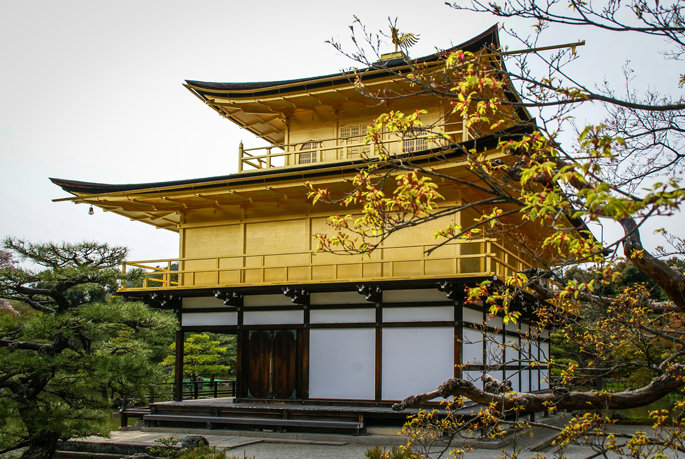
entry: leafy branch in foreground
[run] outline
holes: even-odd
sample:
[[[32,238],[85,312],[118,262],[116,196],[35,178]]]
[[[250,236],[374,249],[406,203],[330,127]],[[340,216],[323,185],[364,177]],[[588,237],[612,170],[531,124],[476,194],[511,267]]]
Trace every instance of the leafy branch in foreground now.
[[[575,44],[537,48],[541,36],[557,24],[587,25],[617,32],[655,35],[666,39],[672,47],[667,56],[677,60],[683,56],[684,16],[679,2],[649,5],[642,1],[603,4],[545,2],[498,2],[451,6],[506,17],[532,18],[535,27],[532,36],[524,37],[509,29],[512,39],[523,48],[512,52],[494,43],[477,52],[452,49],[440,52],[438,64],[404,55],[404,65],[392,66],[367,56],[381,56],[382,38],[368,31],[355,17],[352,52],[335,42],[335,48],[365,68],[349,71],[362,95],[381,101],[418,100],[417,96],[439,98],[446,109],[438,120],[423,124],[420,116],[394,111],[378,117],[367,129],[366,143],[373,148],[352,181],[352,190],[333,193],[311,187],[311,200],[347,206],[348,215],[329,218],[333,234],[317,234],[318,250],[369,255],[397,232],[424,227],[436,236],[436,245],[425,252],[429,255],[447,244],[466,244],[488,237],[531,261],[532,266],[468,287],[466,302],[480,302],[489,306],[490,318],[501,317],[504,324],[519,320],[514,306],[523,295],[535,297],[539,330],[550,327],[574,347],[575,355],[559,367],[561,377],[548,393],[521,393],[508,390],[505,380],[497,383],[495,392],[460,378],[449,380],[435,390],[409,397],[395,406],[398,410],[440,397],[452,397],[458,409],[470,402],[483,407],[475,422],[491,436],[498,435],[508,412],[620,409],[643,406],[685,386],[685,277],[682,259],[665,259],[682,253],[682,238],[663,231],[672,249],[650,252],[642,242],[642,228],[650,219],[678,215],[685,193],[680,174],[683,170],[683,98],[649,90],[642,96],[632,89],[632,70],[626,67],[623,94],[606,84],[583,84],[580,78],[567,72],[568,64],[580,59]],[[677,422],[654,438],[635,434],[622,443],[597,426],[609,423],[603,415],[594,413],[572,418],[558,440],[561,446],[587,438],[598,455],[612,450],[641,456],[681,449],[682,425]],[[549,355],[542,361],[523,353],[531,332],[521,332],[517,344],[495,342],[483,329],[484,348],[516,348],[524,371],[544,363],[555,366]],[[578,390],[577,383],[602,378],[630,379],[641,388],[615,392]],[[579,125],[572,120],[573,109],[594,101],[603,104],[606,117],[598,124]],[[396,152],[388,148],[387,135],[402,141],[420,136],[426,141],[427,150]],[[585,226],[593,221],[617,226],[621,237],[608,241],[596,239]],[[400,84],[365,84],[366,71],[384,70]],[[632,283],[617,287],[628,263],[652,285]],[[466,137],[447,136],[440,126],[459,118]],[[564,129],[577,132],[571,141],[562,142]],[[446,198],[449,187],[460,190],[457,197]],[[426,429],[442,430],[438,417]],[[502,371],[503,361],[482,371]],[[663,427],[664,412],[653,415]]]

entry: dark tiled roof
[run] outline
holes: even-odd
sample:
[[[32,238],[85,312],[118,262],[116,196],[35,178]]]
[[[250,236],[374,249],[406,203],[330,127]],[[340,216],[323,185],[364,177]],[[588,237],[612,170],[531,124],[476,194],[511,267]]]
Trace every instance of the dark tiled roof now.
[[[205,89],[211,91],[243,91],[254,90],[261,95],[268,95],[272,93],[280,93],[335,86],[348,83],[350,74],[346,72],[289,80],[254,82],[208,82],[193,80],[186,80],[186,83],[197,88]],[[494,25],[477,36],[461,44],[445,50],[447,52],[459,49],[467,51],[476,51],[481,49],[485,46],[493,44],[499,46],[498,26]],[[370,70],[382,70],[382,67],[392,68],[407,65],[403,58],[382,62],[380,66],[357,71],[364,72]],[[416,59],[418,63],[436,61],[441,58],[439,54],[432,54]],[[286,85],[290,87],[270,91],[268,89]],[[330,81],[337,79],[341,81]],[[379,76],[384,76],[382,72]]]

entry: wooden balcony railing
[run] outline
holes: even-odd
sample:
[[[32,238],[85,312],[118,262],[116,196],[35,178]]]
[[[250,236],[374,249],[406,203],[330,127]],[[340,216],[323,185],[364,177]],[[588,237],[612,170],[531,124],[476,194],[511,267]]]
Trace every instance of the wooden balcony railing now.
[[[483,238],[448,244],[439,248],[429,256],[425,252],[433,246],[423,245],[379,248],[369,257],[339,255],[328,253],[302,252],[271,254],[250,254],[212,257],[164,259],[126,262],[123,266],[124,272],[130,267],[144,269],[146,276],[141,283],[132,283],[122,286],[121,291],[138,290],[232,287],[340,282],[365,282],[401,279],[424,279],[452,277],[479,277],[494,276],[503,277],[531,267],[531,263],[503,246],[496,239]]]
[[[298,143],[281,144],[245,149],[241,143],[239,147],[239,172],[250,170],[265,169],[297,165],[340,161],[354,159],[359,159],[363,156],[374,156],[373,145],[365,144],[365,134],[358,136],[338,137],[323,139],[311,139]],[[381,133],[382,139],[380,143],[391,153],[395,154],[410,153],[435,148],[445,147],[451,142],[463,142],[469,140],[471,136],[468,131],[463,129],[463,121],[440,124],[432,128],[441,135],[418,132],[416,136],[407,136],[400,138],[388,132]]]

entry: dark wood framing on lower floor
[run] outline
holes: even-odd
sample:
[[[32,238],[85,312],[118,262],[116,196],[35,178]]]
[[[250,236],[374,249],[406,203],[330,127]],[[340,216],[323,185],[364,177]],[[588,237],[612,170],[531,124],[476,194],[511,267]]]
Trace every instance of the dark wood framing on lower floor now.
[[[479,303],[465,304],[464,287],[481,280],[446,280],[439,283],[411,282],[369,286],[357,285],[282,287],[251,291],[196,289],[176,298],[171,292],[156,292],[154,297],[143,298],[152,303],[164,301],[176,310],[182,326],[176,337],[176,387],[182,387],[183,341],[184,333],[209,332],[235,334],[237,338],[237,374],[236,387],[238,400],[256,402],[288,401],[301,403],[346,404],[353,402],[361,406],[386,406],[411,393],[390,395],[393,372],[388,367],[402,361],[392,347],[404,345],[402,337],[415,335],[424,338],[436,335],[440,346],[447,343],[445,336],[451,336],[449,362],[443,355],[440,365],[449,366],[449,374],[441,369],[442,378],[461,377],[474,379],[487,372],[514,381],[515,390],[527,391],[546,389],[539,381],[549,370],[544,364],[533,371],[525,362],[533,359],[545,361],[549,347],[548,334],[532,327],[535,299],[526,297],[516,306],[523,315],[519,329],[503,324],[500,318],[488,317],[488,309]],[[328,363],[320,355],[320,348],[324,346],[335,360],[336,346],[329,344],[326,337],[354,347],[356,337],[367,339],[368,362],[372,361],[373,369],[357,368],[371,387],[360,396],[340,388],[341,397],[322,389],[320,380],[325,374]],[[492,358],[492,342],[501,342],[503,348],[500,357]],[[412,376],[412,363],[407,362],[406,378],[422,378],[422,374]],[[433,381],[420,392],[432,390],[438,382]],[[481,344],[467,337],[483,336]],[[317,356],[312,370],[312,345]],[[481,358],[473,351],[479,346],[483,349]],[[510,340],[520,348],[503,346]],[[315,384],[315,394],[310,392],[310,382]],[[181,393],[176,393],[175,400],[181,400]]]

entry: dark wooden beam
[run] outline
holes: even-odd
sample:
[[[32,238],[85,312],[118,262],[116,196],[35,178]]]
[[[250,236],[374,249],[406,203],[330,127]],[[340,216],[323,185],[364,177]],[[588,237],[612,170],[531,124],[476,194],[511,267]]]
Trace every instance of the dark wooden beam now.
[[[182,401],[184,367],[183,363],[184,351],[184,331],[177,331],[175,339],[175,386],[174,401]]]

